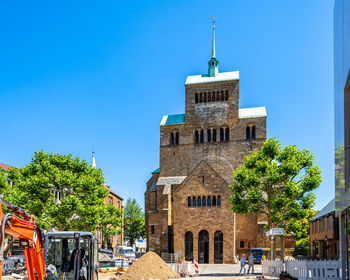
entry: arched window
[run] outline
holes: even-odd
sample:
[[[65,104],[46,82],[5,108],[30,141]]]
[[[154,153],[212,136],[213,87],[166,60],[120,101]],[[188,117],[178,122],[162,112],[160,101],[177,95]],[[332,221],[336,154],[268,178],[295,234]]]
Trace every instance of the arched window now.
[[[215,99],[215,92],[212,92],[212,100],[214,103]]]
[[[202,201],[202,206],[206,206],[206,198],[207,197],[203,196]]]
[[[214,263],[223,263],[223,233],[220,231],[216,231],[214,234]]]
[[[246,128],[246,138],[247,140],[250,139],[250,128],[248,125]]]
[[[193,236],[192,232],[188,231],[190,232],[186,232],[185,237],[185,260],[188,261],[193,261]]]
[[[208,92],[208,102],[211,102],[211,92]]]
[[[175,141],[174,137],[174,133],[171,133],[170,136],[170,145],[174,145]]]
[[[201,205],[201,198],[199,195],[197,201],[197,206],[200,207]]]
[[[224,101],[225,100],[224,96],[224,92],[222,90],[221,93],[221,101]]]
[[[178,145],[179,143],[179,134],[177,131],[175,134],[175,145]]]
[[[252,139],[256,139],[256,127],[254,126],[252,126]]]
[[[209,195],[207,198],[207,206],[211,206],[211,198]]]
[[[204,132],[202,129],[200,132],[200,143],[203,143],[204,141]]]
[[[199,99],[198,101],[198,93],[195,93],[195,103],[198,103]]]
[[[191,207],[191,197],[188,197],[188,207]]]
[[[229,100],[228,99],[228,90],[226,90],[225,93],[225,101]]]
[[[207,101],[207,94],[208,93],[204,92],[204,103],[208,102]]]
[[[217,206],[221,206],[221,197],[220,194],[217,198]]]
[[[209,128],[207,131],[207,141],[210,142],[211,142],[211,131]]]
[[[220,140],[221,142],[224,141],[224,129],[222,128],[220,128]]]
[[[216,206],[216,196],[213,196],[212,201],[212,206]]]
[[[213,133],[212,137],[212,141],[215,142],[216,142],[216,129],[213,129],[213,131],[212,135]]]
[[[228,126],[225,130],[225,141],[229,141],[230,135]]]
[[[192,206],[195,207],[196,207],[196,197],[193,197],[192,202]]]
[[[218,90],[216,93],[216,101],[220,101],[220,93]]]
[[[201,104],[203,99],[201,98],[203,97],[202,94],[203,93],[200,93],[200,97],[199,101]]]
[[[204,230],[202,230],[199,232],[198,239],[198,262],[201,263],[209,263],[209,235],[208,231]]]
[[[194,137],[195,143],[199,143],[199,135],[198,130],[195,130],[194,133]]]

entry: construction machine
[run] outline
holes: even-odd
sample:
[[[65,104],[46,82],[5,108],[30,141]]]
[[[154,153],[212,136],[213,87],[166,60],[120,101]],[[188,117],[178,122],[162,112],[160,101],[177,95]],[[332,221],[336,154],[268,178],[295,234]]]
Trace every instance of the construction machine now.
[[[96,239],[91,232],[66,232],[62,231],[54,232],[50,232],[43,235],[39,227],[35,222],[35,217],[27,213],[19,207],[0,198],[0,219],[1,223],[0,242],[0,280],[1,280],[2,270],[4,259],[4,246],[5,234],[9,234],[19,240],[19,247],[23,248],[28,280],[42,280],[47,278],[47,280],[98,280],[98,244]],[[4,215],[2,209],[2,205],[8,209],[9,213]]]

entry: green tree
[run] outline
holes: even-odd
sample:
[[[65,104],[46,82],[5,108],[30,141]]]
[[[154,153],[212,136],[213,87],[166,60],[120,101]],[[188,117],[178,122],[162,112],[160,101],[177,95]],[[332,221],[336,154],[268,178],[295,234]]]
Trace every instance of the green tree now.
[[[261,150],[257,151],[246,157],[243,165],[237,168],[234,174],[234,181],[231,185],[231,194],[230,199],[232,206],[232,210],[237,213],[261,213],[265,214],[268,222],[267,229],[273,224],[277,227],[285,228],[286,233],[290,233],[297,241],[304,239],[308,239],[309,233],[309,223],[314,215],[312,208],[314,206],[315,196],[312,192],[321,184],[321,172],[318,166],[314,164],[314,156],[307,150],[300,150],[294,145],[283,148],[277,139],[273,138],[266,140],[262,146]]]
[[[4,170],[0,169],[0,191],[2,192],[7,186],[8,185],[7,180],[7,176]]]
[[[131,247],[137,239],[141,237],[145,237],[145,223],[144,214],[141,207],[139,205],[135,199],[128,198],[127,202],[124,209],[124,234],[125,238],[129,243]]]
[[[13,186],[5,188],[3,193],[4,199],[21,207],[30,213],[35,215],[40,226],[44,228],[51,228],[59,230],[78,230],[95,231],[98,221],[99,215],[98,211],[108,193],[104,185],[104,178],[101,170],[92,167],[85,161],[71,155],[64,155],[42,152],[44,151],[35,152],[34,157],[30,163],[24,167],[19,169],[11,168],[8,173],[9,178],[13,180]]]
[[[122,233],[122,224],[123,220],[122,215],[122,210],[118,209],[114,206],[111,204],[107,204],[102,206],[101,206],[99,210],[99,220],[98,224],[101,229],[102,241],[102,248],[107,248],[107,239],[111,236],[113,236],[118,235]]]

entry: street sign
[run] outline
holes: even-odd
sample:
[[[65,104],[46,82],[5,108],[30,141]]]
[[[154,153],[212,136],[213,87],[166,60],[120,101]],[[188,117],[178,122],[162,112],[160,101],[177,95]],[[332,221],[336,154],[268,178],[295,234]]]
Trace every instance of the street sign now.
[[[266,236],[277,236],[284,235],[284,229],[282,228],[273,228],[271,229],[269,230],[271,231],[266,232]]]

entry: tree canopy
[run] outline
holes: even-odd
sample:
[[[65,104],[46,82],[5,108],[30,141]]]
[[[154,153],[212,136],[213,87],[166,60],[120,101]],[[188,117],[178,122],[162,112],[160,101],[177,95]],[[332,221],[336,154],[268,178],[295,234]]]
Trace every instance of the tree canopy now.
[[[124,209],[124,237],[129,243],[131,247],[137,239],[141,237],[145,237],[145,223],[144,214],[141,207],[139,205],[135,199],[128,198],[127,202]]]
[[[305,238],[309,235],[309,221],[314,215],[312,208],[314,206],[315,196],[312,192],[321,184],[321,172],[318,166],[314,164],[314,156],[307,150],[300,150],[295,145],[282,147],[279,141],[274,138],[266,140],[259,151],[255,151],[251,155],[246,157],[243,165],[237,168],[234,174],[234,181],[231,185],[231,194],[230,199],[232,206],[232,210],[237,213],[261,213],[265,214],[268,222],[268,228],[273,223],[275,227],[282,227],[297,240]]]
[[[99,210],[99,219],[98,224],[101,229],[102,241],[102,246],[103,248],[107,248],[107,240],[109,236],[113,236],[118,235],[122,233],[122,220],[123,222],[122,214],[122,210],[118,209],[114,206],[111,204],[108,204],[101,206]]]
[[[4,188],[3,193],[4,199],[19,206],[28,212],[35,215],[40,226],[44,228],[53,228],[59,230],[84,230],[94,232],[99,221],[99,207],[103,205],[103,200],[109,194],[104,185],[104,178],[101,170],[92,167],[85,161],[71,155],[63,155],[43,152],[43,151],[36,152],[30,163],[24,167],[19,169],[13,168],[8,171],[8,176],[13,182],[13,186]]]

